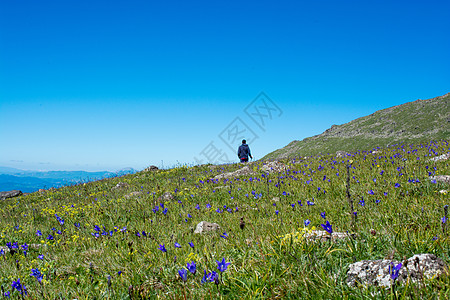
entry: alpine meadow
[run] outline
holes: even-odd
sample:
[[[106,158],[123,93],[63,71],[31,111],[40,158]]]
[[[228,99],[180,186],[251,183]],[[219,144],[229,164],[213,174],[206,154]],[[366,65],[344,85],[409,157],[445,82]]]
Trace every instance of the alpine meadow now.
[[[387,299],[450,300],[450,37],[450,1],[297,1],[206,1],[23,0],[0,2],[0,300],[164,300]]]
[[[342,143],[337,144],[329,137],[329,146],[305,151],[301,147],[282,158],[258,161],[245,164],[178,166],[166,170],[150,167],[137,173],[27,194],[0,201],[0,282],[3,296],[15,299],[330,299],[450,299],[450,280],[448,269],[450,250],[448,215],[450,173],[449,158],[448,93],[443,106],[439,105],[440,120],[430,134],[436,134],[436,139],[430,137],[425,129],[415,134],[416,140],[389,139],[386,123],[376,125],[369,117],[356,120],[340,127],[345,128],[358,121],[365,124],[356,126],[360,132],[368,132],[377,126],[386,134],[385,140],[373,138],[370,145],[368,135],[337,137]],[[408,104],[397,110],[404,120],[402,131],[406,136],[408,128],[430,128],[410,125],[408,120],[422,122],[419,117],[408,117]],[[435,111],[423,109],[422,117],[431,125],[436,117]],[[373,114],[381,120],[384,110]],[[309,138],[309,146],[319,142]],[[352,147],[342,141],[354,143]]]

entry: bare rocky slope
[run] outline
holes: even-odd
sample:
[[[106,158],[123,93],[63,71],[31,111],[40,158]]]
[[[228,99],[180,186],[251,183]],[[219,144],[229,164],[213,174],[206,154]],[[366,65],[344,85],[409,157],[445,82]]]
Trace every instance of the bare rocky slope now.
[[[293,141],[284,147],[266,155],[262,160],[269,160],[314,155],[321,153],[333,153],[340,150],[348,151],[367,150],[377,147],[383,147],[402,142],[414,143],[435,140],[450,139],[450,92],[445,95],[425,100],[418,100],[378,111],[370,115],[359,118],[342,125],[334,125],[321,134],[298,141]]]

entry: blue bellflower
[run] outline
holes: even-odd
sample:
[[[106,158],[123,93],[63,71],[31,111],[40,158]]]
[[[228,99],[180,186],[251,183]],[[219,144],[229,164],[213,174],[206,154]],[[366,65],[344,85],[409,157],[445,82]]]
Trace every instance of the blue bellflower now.
[[[395,266],[394,266],[392,262],[391,265],[389,267],[389,271],[391,279],[395,281],[398,277],[399,276],[399,272],[402,266],[402,263],[400,263]]]
[[[190,262],[192,263],[187,263],[187,268],[189,271],[190,272],[195,275],[196,271],[196,265],[194,261]]]
[[[15,289],[23,295],[27,295],[27,291],[25,286],[23,286],[20,282],[20,278],[18,278],[17,281],[13,281],[12,286],[13,289]]]
[[[218,275],[217,274],[215,271],[213,271],[209,273],[206,272],[206,270],[204,270],[204,275],[201,281],[202,284],[209,281],[210,282],[215,282],[216,279]]]
[[[227,263],[225,262],[225,258],[222,259],[224,260],[220,261],[222,262],[216,261],[218,264],[218,270],[221,272],[223,272],[227,270],[228,265],[232,264],[231,263]]]
[[[326,221],[326,224],[321,224],[321,225],[325,231],[326,231],[331,235],[333,231],[332,229],[332,225],[328,222],[330,221]]]
[[[41,283],[41,282],[43,278],[43,274],[38,270],[38,268],[34,269],[31,269],[32,273],[29,275],[36,278],[39,283]]]
[[[178,270],[178,272],[183,281],[186,281],[187,279],[187,270],[185,269],[180,269],[182,270]]]

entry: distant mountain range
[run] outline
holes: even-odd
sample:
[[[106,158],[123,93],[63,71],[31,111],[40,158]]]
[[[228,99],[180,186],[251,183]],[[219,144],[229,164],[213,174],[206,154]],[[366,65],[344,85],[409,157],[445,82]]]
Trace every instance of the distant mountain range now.
[[[445,95],[425,100],[418,100],[378,111],[368,116],[359,118],[342,125],[334,125],[321,134],[298,141],[293,141],[284,147],[266,155],[262,160],[268,160],[299,157],[314,155],[321,153],[334,153],[340,150],[347,151],[368,150],[377,147],[385,147],[399,142],[415,143],[428,142],[432,140],[450,140],[450,92]]]
[[[26,193],[34,192],[40,189],[47,189],[53,187],[58,187],[96,180],[138,172],[135,169],[129,168],[121,170],[115,173],[106,171],[98,172],[74,171],[26,171],[18,169],[0,166],[0,191],[19,190]]]

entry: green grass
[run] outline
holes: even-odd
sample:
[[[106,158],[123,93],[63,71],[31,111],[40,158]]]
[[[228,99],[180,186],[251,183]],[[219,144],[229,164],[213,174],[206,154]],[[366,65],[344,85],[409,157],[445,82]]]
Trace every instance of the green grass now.
[[[285,147],[274,151],[266,155],[262,160],[272,160],[282,158],[291,158],[308,156],[323,153],[334,153],[339,150],[352,151],[368,150],[378,146],[383,147],[398,143],[419,143],[432,140],[450,140],[450,92],[446,95],[426,100],[420,100],[407,103],[394,107],[378,111],[368,116],[362,117],[342,125],[336,125],[319,135],[306,138],[301,141],[294,141]]]
[[[394,250],[396,261],[420,253],[433,253],[449,264],[450,240],[441,220],[444,215],[443,206],[449,204],[448,194],[438,193],[447,186],[429,181],[429,174],[450,174],[449,161],[429,162],[430,148],[440,155],[449,151],[448,142],[442,141],[429,144],[396,146],[383,149],[378,153],[358,152],[344,159],[326,155],[296,161],[286,160],[287,172],[266,174],[261,171],[262,162],[250,163],[255,173],[225,182],[209,180],[217,174],[238,169],[243,165],[181,167],[153,172],[145,172],[28,195],[0,202],[0,246],[5,247],[7,243],[47,245],[36,249],[30,247],[25,257],[22,250],[0,256],[0,285],[16,299],[20,298],[19,292],[12,290],[11,284],[18,279],[25,284],[30,299],[159,299],[267,299],[286,298],[325,299],[450,298],[450,281],[447,275],[419,284],[399,285],[395,291],[376,287],[350,288],[346,283],[347,267],[355,261],[384,258]],[[295,232],[303,232],[305,219],[312,221],[307,230],[313,227],[320,229],[325,220],[319,215],[324,212],[334,231],[357,233],[355,239],[332,242],[311,242],[298,237]],[[351,226],[351,214],[346,195],[346,166],[351,158],[352,164],[350,171],[350,191],[358,217],[355,226]],[[200,235],[192,232],[200,221],[217,222],[221,227],[220,231]],[[186,282],[177,273],[193,260],[198,268],[195,275],[188,272]],[[200,283],[205,271],[220,273],[216,282]],[[166,214],[157,198],[166,192],[174,193],[175,199],[163,203]],[[42,284],[29,274],[36,267],[43,273]],[[231,264],[223,273],[219,272],[217,261],[224,259]],[[112,189],[119,181],[130,184],[129,189]],[[136,191],[142,192],[140,196],[128,198],[124,196]],[[247,223],[242,231],[239,226],[241,216]],[[100,227],[99,237],[93,236],[95,225]],[[55,214],[65,220],[62,226],[58,221]],[[167,252],[159,250],[161,244],[165,245]],[[316,204],[307,206],[307,200]],[[101,235],[104,226],[107,235]],[[35,235],[39,229],[43,236]],[[175,248],[176,241],[182,248]],[[226,231],[228,238],[221,237]],[[37,257],[44,254],[43,261]],[[364,198],[364,207],[359,203]],[[54,240],[46,239],[51,234]]]

